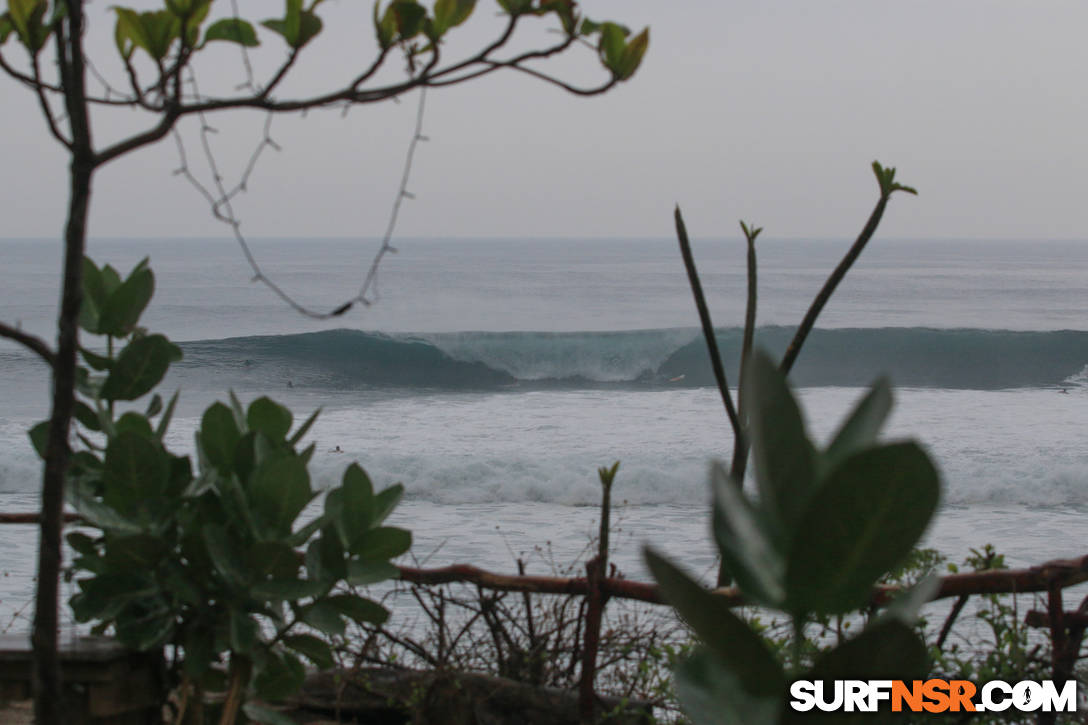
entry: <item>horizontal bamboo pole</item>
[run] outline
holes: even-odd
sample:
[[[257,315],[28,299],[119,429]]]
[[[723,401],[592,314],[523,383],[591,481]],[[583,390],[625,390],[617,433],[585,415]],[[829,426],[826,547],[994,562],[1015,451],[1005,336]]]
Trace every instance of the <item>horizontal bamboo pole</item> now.
[[[0,513],[0,524],[31,524],[36,525],[40,523],[40,514],[37,512],[28,512],[24,513]],[[64,513],[63,518],[64,522],[69,523],[81,522],[82,518],[78,514],[70,513]]]
[[[1077,558],[1053,560],[1030,568],[951,574],[942,577],[934,600],[965,595],[1044,592],[1053,584],[1063,588],[1088,581],[1088,555]],[[399,567],[401,580],[415,584],[471,583],[492,590],[552,594],[586,595],[590,591],[586,578],[572,578],[500,574],[464,564],[435,568]],[[656,584],[617,578],[603,578],[601,584],[606,596],[658,604],[665,603]],[[21,513],[0,513],[0,524],[38,524],[40,515],[35,512]],[[878,586],[873,589],[872,602],[877,605],[886,604],[903,590],[898,586]],[[713,594],[724,599],[733,607],[748,602],[738,589],[730,587],[711,590]],[[67,513],[63,519],[70,524],[83,521],[77,514]]]

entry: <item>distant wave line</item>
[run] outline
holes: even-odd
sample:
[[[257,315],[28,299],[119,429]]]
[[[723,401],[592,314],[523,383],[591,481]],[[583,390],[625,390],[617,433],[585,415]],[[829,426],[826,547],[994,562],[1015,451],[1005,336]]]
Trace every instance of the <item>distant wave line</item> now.
[[[648,388],[659,386],[703,387],[714,384],[702,338],[693,327],[609,332],[483,332],[388,334],[342,329],[308,333],[243,337],[183,343],[185,368],[231,369],[286,376],[297,384],[348,387],[392,386],[446,390],[489,390],[516,387],[575,388],[609,386]],[[885,373],[899,386],[989,390],[1010,388],[1076,386],[1088,382],[1088,332],[1071,330],[1037,332],[909,327],[820,329],[811,334],[791,377],[798,386],[860,386]],[[727,369],[736,371],[742,336],[740,328],[720,328],[716,332]],[[756,342],[780,355],[793,333],[793,327],[769,326],[758,329]]]

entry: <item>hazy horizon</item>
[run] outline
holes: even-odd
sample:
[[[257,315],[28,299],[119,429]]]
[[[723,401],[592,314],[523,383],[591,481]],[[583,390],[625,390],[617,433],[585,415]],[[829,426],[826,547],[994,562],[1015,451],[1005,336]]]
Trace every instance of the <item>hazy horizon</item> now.
[[[850,238],[862,227],[877,196],[871,161],[897,167],[901,181],[919,188],[920,197],[896,196],[879,233],[884,238],[1080,239],[1088,235],[1088,208],[1080,199],[1081,179],[1088,177],[1088,146],[1081,139],[1088,120],[1088,99],[1078,90],[1088,51],[1078,34],[1088,22],[1088,6],[1070,0],[1028,5],[1010,0],[919,1],[905,5],[853,0],[659,4],[643,0],[585,0],[580,7],[590,17],[651,26],[651,47],[637,76],[601,97],[582,100],[518,74],[504,73],[428,94],[424,131],[431,141],[419,147],[398,237],[670,237],[673,205],[681,204],[692,236],[733,238],[740,218],[764,227],[766,238]],[[372,237],[382,234],[417,111],[415,94],[401,102],[275,118],[272,136],[284,149],[264,157],[237,209],[249,236]],[[93,237],[213,237],[225,234],[196,192],[172,174],[179,161],[170,138],[104,168],[94,182],[89,233]],[[60,233],[67,190],[64,155],[45,129],[35,97],[5,76],[0,151],[7,163],[0,177],[0,237],[55,237]],[[327,4],[321,8],[326,30],[308,50],[285,94],[334,82],[346,69],[344,49],[361,46],[358,63],[372,55],[370,7]],[[261,136],[262,114],[234,113],[210,119],[220,131],[213,139],[228,178],[235,177]],[[109,8],[90,3],[88,49],[102,72],[119,81]],[[497,25],[494,9],[485,1],[444,51],[451,58],[481,45]],[[592,84],[603,78],[591,49],[542,66],[570,80]],[[242,74],[234,49],[210,49],[202,78],[229,88]],[[95,122],[99,143],[148,125],[125,111]],[[265,32],[256,60],[275,63],[284,50]],[[250,0],[240,10],[259,19],[280,11]],[[196,128],[191,119],[181,127],[195,157]],[[24,61],[15,41],[7,42],[4,55],[18,65]],[[387,78],[400,78],[402,62],[393,58]]]

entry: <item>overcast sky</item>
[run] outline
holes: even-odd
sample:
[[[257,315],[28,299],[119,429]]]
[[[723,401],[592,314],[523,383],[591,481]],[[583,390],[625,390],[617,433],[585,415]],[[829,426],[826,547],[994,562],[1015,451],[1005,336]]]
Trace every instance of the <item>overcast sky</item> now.
[[[651,48],[637,76],[601,98],[577,98],[525,76],[511,73],[429,93],[424,133],[432,140],[420,147],[398,234],[405,236],[669,237],[672,205],[679,201],[695,235],[735,236],[737,218],[750,219],[778,238],[854,236],[876,198],[869,164],[876,158],[899,169],[899,179],[920,189],[919,198],[897,197],[881,232],[887,237],[1088,238],[1087,44],[1088,5],[1080,0],[1034,2],[1002,0],[756,0],[710,1],[584,0],[581,6],[588,16],[651,27]],[[238,210],[249,236],[379,236],[384,228],[417,108],[414,94],[400,102],[276,119],[273,135],[283,150],[264,158]],[[168,140],[108,166],[95,180],[90,229],[92,237],[225,236],[200,197],[172,172],[178,165],[176,147]],[[66,193],[65,158],[45,130],[34,97],[5,77],[0,80],[0,237],[52,237],[61,231]],[[320,8],[327,28],[285,92],[327,88],[374,52],[368,1],[330,0]],[[213,139],[228,176],[237,175],[264,122],[258,113],[213,120],[221,132]],[[90,52],[104,72],[113,72],[112,15],[105,0],[90,2]],[[446,50],[449,56],[479,45],[497,28],[492,0],[480,0],[476,15]],[[206,87],[242,78],[237,53],[224,47],[200,71]],[[560,76],[589,83],[602,78],[593,53],[582,49],[552,66]],[[148,122],[128,113],[97,119],[94,132],[102,142]],[[263,19],[278,2],[242,0],[242,11]],[[257,63],[282,57],[282,47],[267,33]],[[182,127],[195,154],[195,124]],[[6,57],[22,60],[21,49],[9,41]]]

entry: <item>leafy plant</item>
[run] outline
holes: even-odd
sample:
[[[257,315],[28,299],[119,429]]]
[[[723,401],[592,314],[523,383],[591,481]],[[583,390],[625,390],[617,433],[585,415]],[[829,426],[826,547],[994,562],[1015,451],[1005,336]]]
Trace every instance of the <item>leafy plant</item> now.
[[[220,723],[233,722],[251,687],[265,701],[283,700],[302,684],[305,660],[322,669],[334,664],[329,639],[343,635],[347,621],[381,625],[390,614],[383,606],[348,589],[396,577],[398,572],[389,560],[409,550],[410,532],[383,524],[404,493],[399,484],[378,492],[358,464],[348,466],[340,486],[327,492],[322,510],[303,523],[304,512],[316,497],[307,468],[316,446],[298,447],[318,416],[316,412],[296,427],[290,410],[264,396],[244,407],[232,394],[228,405],[217,401],[204,412],[196,438],[196,464],[167,450],[164,440],[179,396],[175,394],[165,406],[156,394],[144,410],[116,410],[121,401],[135,401],[151,392],[182,352],[162,335],[146,333],[137,323],[154,290],[154,277],[145,259],[123,280],[109,264],[100,269],[84,260],[85,304],[80,322],[85,331],[106,337],[105,355],[83,349],[76,415],[84,430],[78,435],[85,446],[74,455],[67,491],[68,502],[98,533],[69,532],[66,540],[78,554],[73,563],[80,591],[70,601],[77,622],[95,622],[96,633],[112,629],[124,644],[143,651],[173,644],[183,656],[177,674],[182,694],[181,712],[203,708],[204,691],[227,690]],[[30,433],[40,445],[44,423]],[[260,706],[249,704],[246,712],[260,714]],[[226,679],[217,664],[228,664]]]
[[[87,0],[8,0],[0,18],[0,70],[35,95],[48,131],[68,155],[69,191],[63,237],[62,293],[55,351],[40,338],[0,321],[0,336],[15,340],[40,356],[52,368],[52,410],[48,427],[36,433],[44,453],[41,528],[33,642],[35,718],[42,725],[65,724],[56,641],[64,486],[74,461],[68,456],[71,421],[76,409],[77,365],[87,227],[93,178],[104,165],[168,137],[187,116],[198,120],[207,133],[210,115],[245,109],[274,114],[383,102],[415,89],[455,85],[498,71],[515,70],[580,96],[603,93],[634,75],[649,44],[648,30],[635,35],[618,23],[593,21],[583,16],[573,0],[496,0],[505,22],[497,36],[465,55],[443,57],[444,41],[473,14],[476,0],[436,0],[431,8],[415,0],[375,0],[373,16],[373,56],[370,60],[351,61],[320,88],[308,88],[298,96],[283,92],[302,53],[313,47],[324,26],[322,0],[284,0],[282,15],[258,21],[239,15],[236,4],[214,17],[212,0],[165,0],[159,9],[144,11],[118,5],[101,12],[111,23],[123,81],[110,80],[95,69],[110,65],[88,56],[84,43],[90,23]],[[211,64],[208,72],[221,77],[223,68],[203,52],[209,44],[232,43],[244,49],[259,45],[270,34],[286,51],[266,74],[254,68],[244,52],[235,89],[222,95],[203,95],[196,82],[200,58]],[[601,82],[587,87],[575,86],[543,70],[539,62],[586,44],[595,49],[594,60],[605,70]],[[120,106],[142,115],[141,130],[102,142],[90,130]],[[377,262],[389,247],[385,244],[359,294],[323,314],[305,308],[259,272],[256,277],[301,314],[323,319],[341,315],[366,298]],[[558,31],[548,43],[505,53],[520,27],[538,20],[552,21]],[[245,183],[228,192],[211,158],[216,194],[202,188],[218,219],[230,222],[237,235],[238,221],[222,212]],[[382,67],[398,55],[404,58],[408,77],[388,81]],[[134,390],[107,389],[99,392],[108,403],[134,394]],[[160,342],[144,342],[155,349],[159,367],[168,349]],[[6,52],[13,46],[21,47],[22,65]],[[102,83],[103,91],[89,90],[89,74]],[[52,42],[56,49],[44,63],[41,52]],[[274,144],[266,136],[256,152]],[[247,261],[256,266],[247,248]]]
[[[758,497],[753,500],[719,463],[712,466],[713,528],[720,554],[743,594],[762,607],[786,613],[793,625],[792,656],[777,656],[753,628],[685,572],[651,548],[645,550],[646,561],[665,598],[691,626],[703,645],[676,669],[676,690],[684,709],[695,723],[788,723],[798,716],[784,706],[787,679],[831,680],[852,678],[913,679],[927,672],[927,647],[912,625],[918,609],[932,593],[932,579],[922,581],[853,637],[815,655],[811,664],[803,652],[805,626],[813,617],[849,613],[867,605],[874,583],[907,560],[937,508],[940,486],[937,472],[926,453],[914,442],[878,443],[876,439],[893,403],[889,384],[880,379],[843,422],[827,447],[820,449],[808,438],[799,406],[782,373],[767,354],[757,351],[748,362],[742,391],[751,406],[749,428]]]

